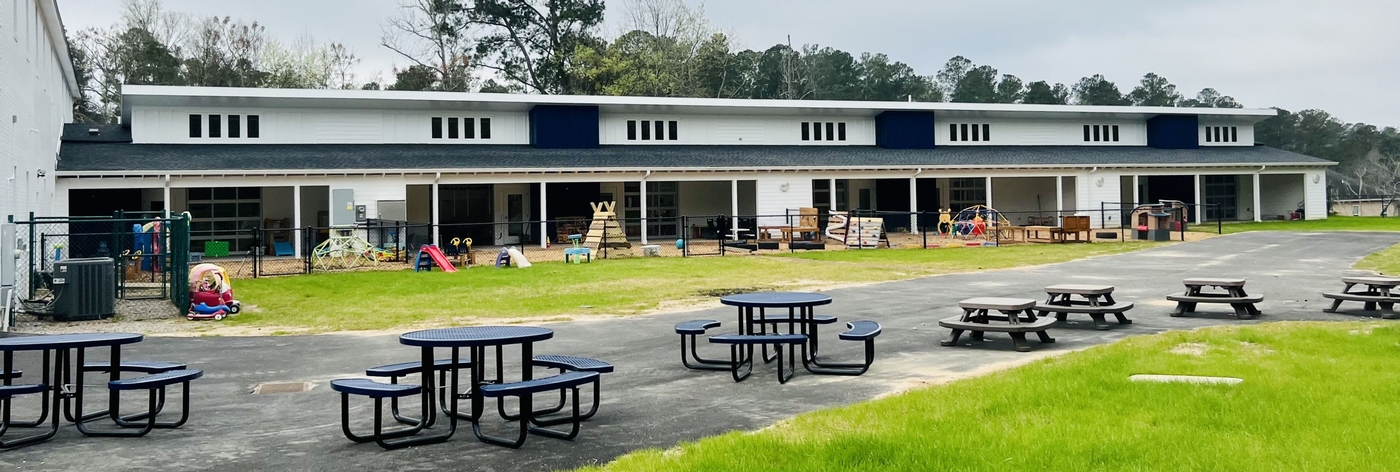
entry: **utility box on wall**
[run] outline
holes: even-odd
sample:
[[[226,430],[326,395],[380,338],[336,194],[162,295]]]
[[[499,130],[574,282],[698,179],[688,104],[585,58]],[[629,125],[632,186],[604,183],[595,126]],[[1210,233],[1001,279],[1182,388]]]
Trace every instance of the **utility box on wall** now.
[[[332,189],[330,205],[331,212],[330,225],[349,225],[353,224],[357,221],[357,217],[354,199],[354,189]]]
[[[52,275],[54,296],[53,312],[55,321],[82,321],[109,318],[115,315],[115,269],[114,260],[110,258],[82,258],[64,260],[53,263],[54,271]]]

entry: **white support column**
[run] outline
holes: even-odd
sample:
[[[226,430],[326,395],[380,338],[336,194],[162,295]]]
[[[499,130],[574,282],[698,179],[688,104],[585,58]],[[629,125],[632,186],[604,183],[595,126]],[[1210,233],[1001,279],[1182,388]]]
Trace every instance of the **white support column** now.
[[[641,244],[644,245],[648,244],[648,238],[647,215],[648,208],[647,183],[646,179],[645,180],[640,181],[640,214],[641,218],[640,227],[640,232]]]
[[[301,233],[305,230],[301,226],[301,185],[293,185],[293,222],[291,226],[293,228],[292,235],[294,254],[299,257],[302,255],[302,241],[306,236]]]
[[[1132,178],[1132,186],[1131,201],[1126,203],[1132,204],[1135,206],[1141,203],[1143,197],[1140,193],[1140,184],[1139,175],[1134,174]]]
[[[1200,174],[1196,174],[1194,179],[1196,200],[1196,223],[1204,223],[1204,213],[1203,209],[1204,203],[1202,177]]]
[[[992,177],[989,176],[985,178],[985,197],[986,201],[985,205],[988,207],[993,207],[992,200]]]
[[[550,238],[547,232],[547,222],[548,218],[547,211],[547,182],[539,182],[540,188],[540,248],[548,248]]]
[[[837,184],[837,180],[833,178],[834,179],[829,179],[829,211],[837,211],[837,193],[836,188]]]
[[[434,245],[441,247],[440,242],[440,232],[439,228],[440,222],[440,206],[439,183],[435,180],[431,187],[431,201],[430,205],[431,211],[432,235],[432,240]]]
[[[1259,194],[1259,172],[1254,172],[1254,221],[1264,221],[1264,211],[1260,211],[1259,206],[1260,202],[1261,202]]]
[[[1056,226],[1059,226],[1063,215],[1064,206],[1063,191],[1063,176],[1056,176]]]
[[[164,200],[163,204],[164,208],[164,216],[168,219],[171,215],[172,202],[171,198],[170,177],[168,174],[164,180],[163,196]]]
[[[918,216],[917,183],[917,176],[909,178],[910,186],[910,195],[909,206],[911,214],[910,219],[910,228],[911,234],[919,234]]]
[[[729,227],[732,229],[737,226],[738,222],[737,218],[739,214],[739,188],[738,190],[739,180],[731,180],[731,206],[730,223]],[[731,235],[737,240],[738,231],[731,231]]]

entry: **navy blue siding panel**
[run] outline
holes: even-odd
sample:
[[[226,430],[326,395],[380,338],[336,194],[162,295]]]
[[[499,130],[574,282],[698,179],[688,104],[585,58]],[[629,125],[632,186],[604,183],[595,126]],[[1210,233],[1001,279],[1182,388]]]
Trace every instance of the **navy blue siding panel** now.
[[[935,118],[933,112],[906,111],[885,111],[876,116],[876,142],[877,146],[890,149],[933,149],[935,145]]]
[[[1199,148],[1198,127],[1198,117],[1194,115],[1160,115],[1147,120],[1146,125],[1148,146],[1161,149],[1195,149]]]
[[[580,149],[599,148],[599,131],[600,121],[599,108],[594,106],[535,105],[530,111],[530,144],[537,148],[560,149]]]

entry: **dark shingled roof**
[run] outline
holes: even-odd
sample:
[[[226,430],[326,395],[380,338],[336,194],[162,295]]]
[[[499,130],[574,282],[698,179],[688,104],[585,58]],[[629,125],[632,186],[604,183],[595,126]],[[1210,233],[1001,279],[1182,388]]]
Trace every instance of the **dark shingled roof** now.
[[[132,144],[69,142],[62,144],[58,171],[204,171],[413,169],[434,170],[515,169],[694,168],[871,167],[1014,166],[1063,166],[1209,164],[1292,164],[1321,165],[1329,161],[1264,146],[1202,148],[1187,150],[1172,150],[1143,147],[1033,146],[941,146],[935,149],[902,150],[863,146],[648,146],[606,146],[596,149],[539,149],[522,145],[348,144]]]
[[[128,143],[132,141],[130,130],[119,124],[96,124],[70,123],[64,125],[62,138],[63,142],[91,142],[114,143]]]

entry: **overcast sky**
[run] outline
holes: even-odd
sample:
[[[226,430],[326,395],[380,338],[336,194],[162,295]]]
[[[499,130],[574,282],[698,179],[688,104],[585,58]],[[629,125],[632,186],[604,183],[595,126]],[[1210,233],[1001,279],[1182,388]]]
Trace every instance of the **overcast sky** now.
[[[1028,81],[1041,80],[1071,84],[1086,75],[1102,73],[1127,93],[1147,71],[1168,77],[1188,98],[1204,87],[1214,87],[1249,107],[1322,108],[1347,121],[1400,126],[1400,3],[1392,0],[1178,0],[1159,2],[1108,0],[958,0],[709,0],[703,5],[712,24],[736,36],[742,47],[764,49],[780,42],[815,43],[852,52],[881,52],[913,66],[920,74],[933,75],[950,56],[963,55]],[[362,59],[361,76],[377,72],[390,81],[392,68],[405,62],[380,46],[380,21],[396,12],[397,0],[166,0],[167,8],[201,16],[226,15],[263,24],[271,35],[290,41],[301,35],[345,43]],[[69,31],[95,26],[109,26],[117,20],[119,4],[116,0],[59,0],[61,13]]]

